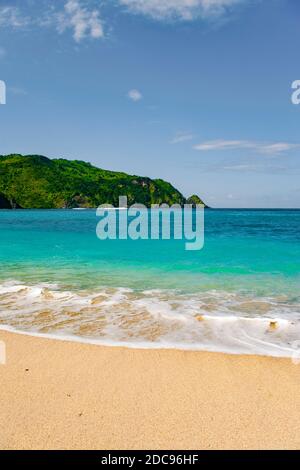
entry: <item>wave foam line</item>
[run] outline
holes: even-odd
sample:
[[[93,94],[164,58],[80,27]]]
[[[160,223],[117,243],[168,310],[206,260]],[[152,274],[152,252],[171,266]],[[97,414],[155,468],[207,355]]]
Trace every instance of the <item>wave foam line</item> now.
[[[75,291],[63,289],[50,284],[28,285],[11,281],[0,285],[0,328],[10,331],[48,338],[119,347],[169,349],[200,350],[238,354],[252,354],[282,357],[293,357],[298,354],[300,334],[299,305],[277,297],[267,298],[246,297],[238,293],[214,291],[202,292],[190,295],[172,290],[151,290],[140,292],[125,288],[111,288],[103,287],[96,290]]]

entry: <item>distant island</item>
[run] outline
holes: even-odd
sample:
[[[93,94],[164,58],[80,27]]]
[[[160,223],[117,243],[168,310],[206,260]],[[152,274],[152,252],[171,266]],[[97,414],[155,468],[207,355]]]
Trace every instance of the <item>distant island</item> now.
[[[36,155],[28,155],[12,154],[0,156],[0,209],[55,209],[90,208],[97,207],[102,204],[111,204],[117,207],[119,203],[119,196],[127,196],[129,205],[136,203],[140,203],[149,207],[153,204],[160,204],[165,203],[169,205],[176,204],[204,204],[198,196],[194,195],[187,199],[169,183],[161,179],[151,179],[147,177],[132,176],[125,173],[105,170],[96,167],[84,161],[61,159],[50,159],[44,156]]]

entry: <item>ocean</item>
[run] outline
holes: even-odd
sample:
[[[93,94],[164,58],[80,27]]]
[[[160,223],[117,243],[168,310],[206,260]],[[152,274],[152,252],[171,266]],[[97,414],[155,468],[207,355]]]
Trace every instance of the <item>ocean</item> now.
[[[300,210],[205,210],[205,245],[201,251],[185,251],[184,240],[99,240],[96,236],[97,219],[95,210],[31,210],[9,211],[1,210],[0,215],[0,327],[28,333],[95,343],[144,348],[174,348],[278,356],[296,356],[300,351]]]

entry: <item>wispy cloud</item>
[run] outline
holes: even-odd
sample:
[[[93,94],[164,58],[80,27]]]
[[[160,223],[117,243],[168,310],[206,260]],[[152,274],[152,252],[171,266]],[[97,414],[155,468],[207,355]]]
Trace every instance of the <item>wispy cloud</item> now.
[[[198,144],[193,147],[196,150],[202,151],[217,150],[238,149],[244,148],[248,148],[252,146],[251,142],[239,140],[214,140],[210,141],[206,141],[202,143]]]
[[[34,28],[51,28],[61,34],[67,30],[72,31],[74,40],[78,43],[87,38],[99,39],[105,37],[104,22],[102,15],[102,6],[106,4],[100,0],[66,0],[59,2],[50,2],[38,0],[21,1],[17,6],[9,5],[10,0],[0,0],[7,4],[0,6],[0,28],[6,28],[21,29],[27,27]],[[125,8],[128,13],[144,15],[160,21],[176,20],[189,21],[199,18],[217,18],[230,11],[231,7],[250,0],[114,0],[119,6]],[[39,14],[33,13],[32,5],[36,2],[42,6]]]
[[[278,143],[264,144],[260,145],[259,148],[260,153],[271,154],[277,154],[286,152],[295,149],[300,148],[300,144],[297,144],[285,142],[276,142]]]
[[[13,28],[15,29],[24,27],[25,26],[30,23],[30,19],[28,16],[24,15],[18,7],[5,5],[7,6],[1,6],[0,9],[0,27]]]
[[[198,144],[193,147],[195,150],[202,151],[214,151],[235,150],[248,149],[258,153],[269,155],[277,155],[298,148],[300,148],[300,144],[291,143],[287,142],[277,142],[273,143],[259,142],[243,140],[211,140],[213,141],[208,141]]]
[[[68,0],[64,6],[64,12],[58,15],[58,31],[63,32],[67,29],[73,29],[73,37],[76,42],[79,42],[88,37],[96,39],[104,37],[104,32],[103,25],[99,10],[95,9],[89,9],[83,5],[83,3],[79,0]]]
[[[11,28],[15,29],[34,28],[44,29],[51,28],[61,34],[67,30],[72,30],[74,40],[78,43],[87,38],[99,39],[104,37],[104,31],[103,22],[101,17],[99,8],[91,5],[90,0],[67,0],[61,5],[51,5],[49,8],[43,4],[43,8],[38,16],[33,14],[27,1],[23,3],[22,7],[0,6],[0,28]]]
[[[298,168],[292,166],[290,167],[278,164],[272,164],[256,163],[250,164],[241,164],[231,165],[220,167],[219,170],[233,172],[242,172],[251,173],[249,172],[257,173],[280,174],[291,172],[299,171]]]
[[[299,174],[300,167],[297,159],[290,155],[286,155],[284,159],[267,158],[263,158],[258,154],[253,154],[255,155],[235,156],[231,155],[226,157],[209,159],[198,159],[191,164],[194,169],[199,169],[204,172],[211,172],[215,173],[219,172],[244,173],[277,174]]]
[[[0,59],[4,58],[6,55],[6,49],[0,46]]]
[[[201,18],[217,17],[225,13],[231,7],[246,0],[119,0],[120,5],[127,7],[128,12],[145,15],[157,20],[174,20],[174,19],[186,21],[190,21],[200,17]]]
[[[138,90],[136,89],[132,89],[128,92],[127,96],[129,99],[135,102],[136,102],[140,101],[143,97],[142,93]]]
[[[195,136],[191,133],[185,132],[177,132],[175,136],[170,142],[172,144],[176,144],[192,140],[194,137]]]
[[[252,164],[239,164],[241,165],[236,164],[238,165],[232,165],[224,166],[223,168],[224,170],[235,171],[255,171],[261,168],[261,166],[260,165]]]

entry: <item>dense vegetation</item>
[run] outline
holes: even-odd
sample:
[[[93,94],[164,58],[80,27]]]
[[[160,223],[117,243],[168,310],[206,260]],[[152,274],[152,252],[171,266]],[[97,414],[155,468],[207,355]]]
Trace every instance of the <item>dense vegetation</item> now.
[[[102,204],[112,204],[117,207],[119,196],[127,195],[129,205],[136,203],[141,203],[146,205],[166,203],[170,205],[175,203],[183,204],[187,201],[180,192],[174,188],[171,184],[160,179],[153,180],[146,177],[131,176],[125,173],[109,171],[97,168],[84,161],[71,161],[64,159],[49,159],[43,156],[35,155],[24,156],[16,154],[0,156],[0,208],[61,208],[96,207]]]

